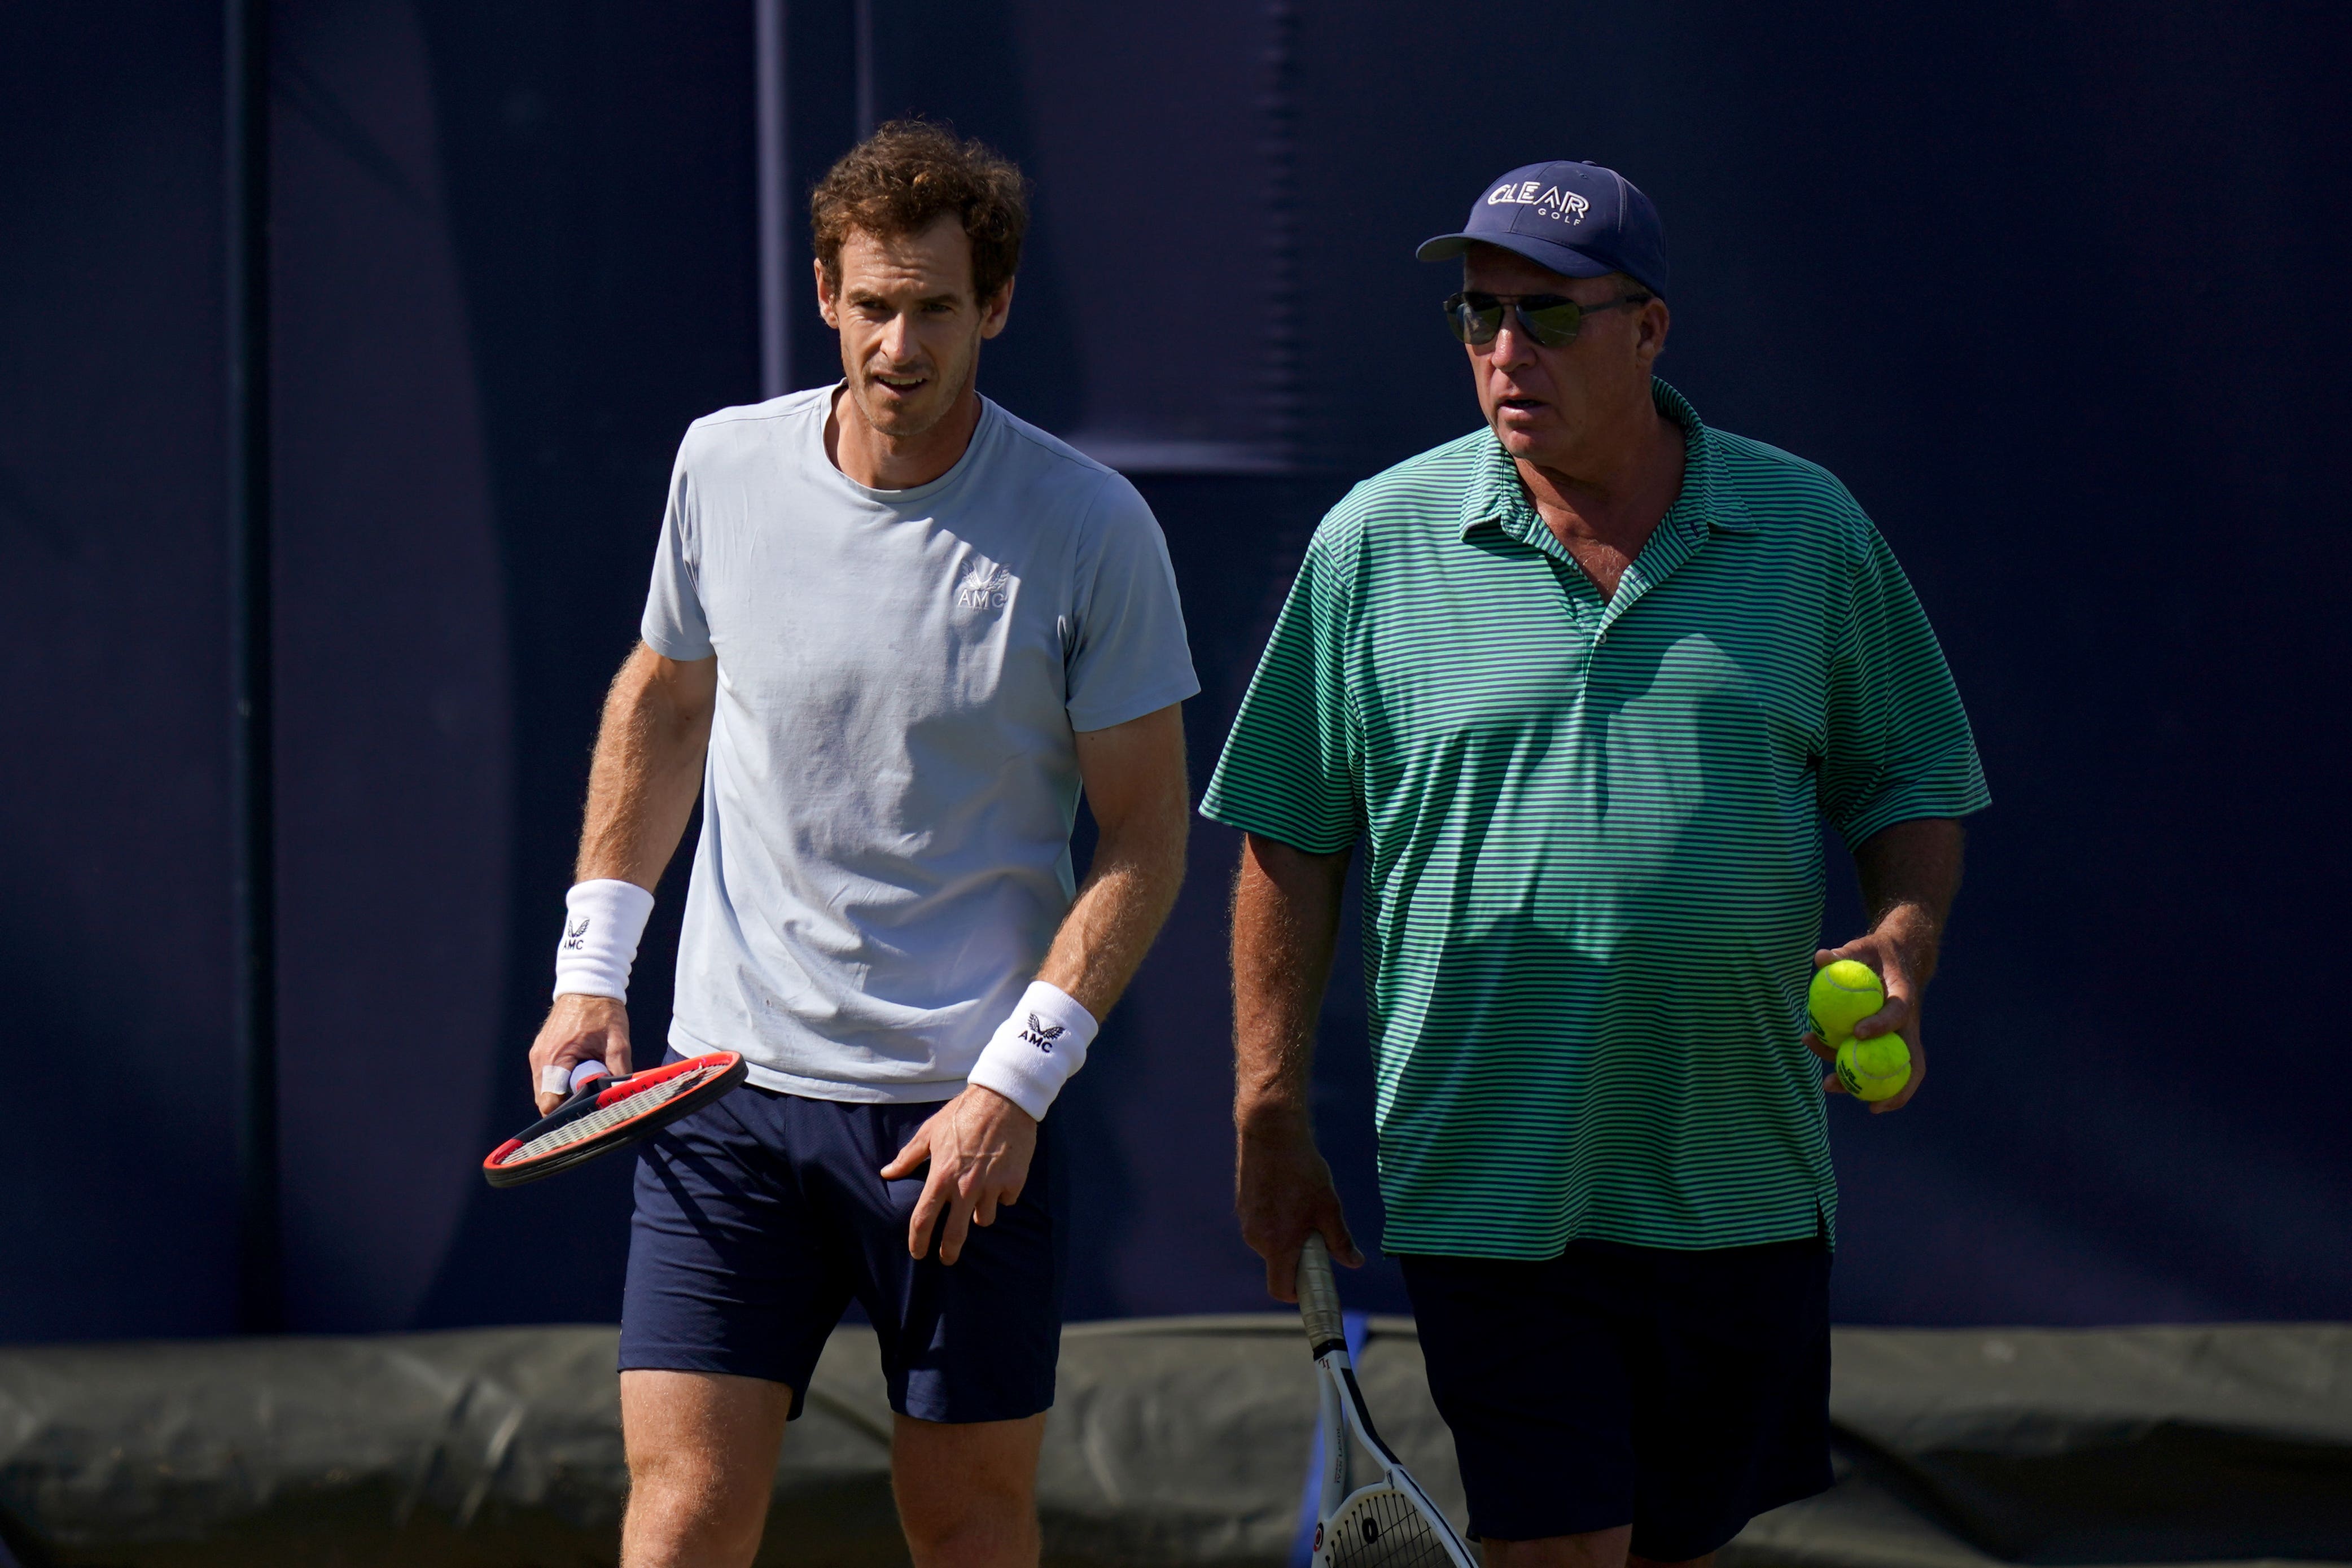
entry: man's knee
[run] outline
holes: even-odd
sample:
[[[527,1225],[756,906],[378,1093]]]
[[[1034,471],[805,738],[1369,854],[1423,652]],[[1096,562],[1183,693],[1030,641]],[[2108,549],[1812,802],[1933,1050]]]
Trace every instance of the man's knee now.
[[[950,1425],[898,1417],[894,1431],[894,1488],[909,1548],[920,1568],[967,1568],[1034,1563],[1037,1552],[1034,1478],[1045,1418],[1041,1415],[1016,1421]]]
[[[723,1468],[681,1460],[639,1459],[632,1463],[630,1490],[623,1531],[622,1568],[700,1568],[704,1565],[750,1565],[763,1534],[770,1489],[765,1484],[751,1486],[742,1476]]]
[[[902,1526],[915,1561],[924,1568],[970,1568],[1035,1562],[1037,1530],[1033,1486],[981,1481],[944,1486],[935,1479],[928,1482],[900,1482],[897,1488]]]
[[[622,1379],[624,1428],[631,1489],[624,1532],[624,1568],[669,1568],[670,1564],[751,1563],[764,1524],[775,1461],[792,1393],[781,1384],[701,1373],[629,1372]]]
[[[752,1477],[748,1467],[706,1448],[630,1443],[627,1454],[630,1500],[633,1507],[642,1504],[674,1510],[710,1511],[720,1500],[750,1489],[764,1498],[769,1489],[767,1476]],[[747,1488],[746,1483],[757,1479],[757,1487]]]

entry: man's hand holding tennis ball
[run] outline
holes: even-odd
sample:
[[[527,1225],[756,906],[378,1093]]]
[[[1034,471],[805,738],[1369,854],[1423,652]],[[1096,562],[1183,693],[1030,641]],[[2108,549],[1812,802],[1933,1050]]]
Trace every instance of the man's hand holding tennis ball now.
[[[1838,948],[1817,951],[1813,959],[1819,981],[1844,981],[1844,984],[1815,985],[1812,993],[1855,994],[1870,983],[1858,976],[1848,979],[1852,965],[1860,965],[1883,986],[1884,1003],[1850,1022],[1851,1041],[1857,1043],[1896,1037],[1908,1050],[1909,1078],[1893,1093],[1870,1104],[1872,1114],[1896,1110],[1907,1103],[1924,1079],[1926,1062],[1919,1037],[1917,995],[1920,986],[1910,956],[1901,945],[1875,932]],[[1817,1028],[1808,1030],[1803,1042],[1821,1060],[1836,1067],[1843,1039],[1826,1038]],[[1834,1070],[1822,1081],[1826,1091],[1843,1094],[1852,1091]],[[1818,1018],[1818,1025],[1834,1030],[1843,1018]]]
[[[1909,1076],[1897,1090],[1870,1105],[1874,1115],[1902,1109],[1920,1089],[1927,1068],[1920,1026],[1920,1001],[1937,963],[1944,917],[1959,883],[1962,842],[1958,824],[1938,818],[1895,825],[1864,841],[1854,853],[1865,899],[1875,913],[1870,932],[1838,948],[1819,950],[1813,957],[1817,973],[1845,960],[1865,966],[1884,984],[1884,1005],[1851,1021],[1852,1038],[1860,1043],[1898,1035],[1909,1051]],[[1823,1062],[1835,1065],[1840,1042],[1809,1030],[1803,1043]],[[1824,1089],[1837,1094],[1850,1091],[1835,1074],[1824,1079]],[[1832,1030],[1846,1019],[1833,1016],[1821,1021]]]

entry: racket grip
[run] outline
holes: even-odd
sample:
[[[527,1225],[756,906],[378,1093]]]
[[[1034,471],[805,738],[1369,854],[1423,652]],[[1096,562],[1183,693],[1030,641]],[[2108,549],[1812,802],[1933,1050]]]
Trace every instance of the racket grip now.
[[[610,1077],[609,1070],[603,1062],[591,1059],[579,1062],[572,1068],[569,1079],[570,1089],[572,1093],[576,1093],[593,1080],[600,1077]]]
[[[1303,1245],[1298,1263],[1297,1289],[1301,1315],[1313,1354],[1319,1357],[1334,1343],[1344,1349],[1346,1342],[1342,1310],[1326,1240],[1319,1232],[1309,1234]]]

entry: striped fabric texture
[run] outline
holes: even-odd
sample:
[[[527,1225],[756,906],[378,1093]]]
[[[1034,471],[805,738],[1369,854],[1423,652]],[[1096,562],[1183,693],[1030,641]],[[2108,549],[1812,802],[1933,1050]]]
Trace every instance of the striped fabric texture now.
[[[1202,806],[1209,818],[1317,854],[1364,846],[1366,976],[1389,1251],[1517,1258],[1549,1258],[1578,1237],[1679,1248],[1727,1247],[1834,1233],[1835,1200],[1819,1065],[1799,1042],[1825,891],[1819,822],[1825,816],[1852,845],[1900,820],[1966,816],[1990,802],[1966,717],[1933,632],[1887,545],[1842,484],[1822,468],[1756,441],[1706,428],[1685,399],[1661,380],[1653,395],[1687,436],[1683,493],[1606,602],[1544,526],[1493,434],[1483,429],[1398,465],[1351,490],[1317,530]]]

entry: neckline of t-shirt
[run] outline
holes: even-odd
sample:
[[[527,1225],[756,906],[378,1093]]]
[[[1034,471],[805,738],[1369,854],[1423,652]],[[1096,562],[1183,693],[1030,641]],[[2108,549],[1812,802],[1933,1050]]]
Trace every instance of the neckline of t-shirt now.
[[[860,483],[840,469],[824,449],[824,429],[846,383],[838,381],[816,404],[817,417],[814,423],[815,462],[856,497],[880,506],[897,509],[928,500],[958,483],[973,464],[984,440],[992,436],[999,415],[995,405],[984,395],[981,395],[981,415],[962,454],[944,474],[922,485],[898,489],[878,489]]]

